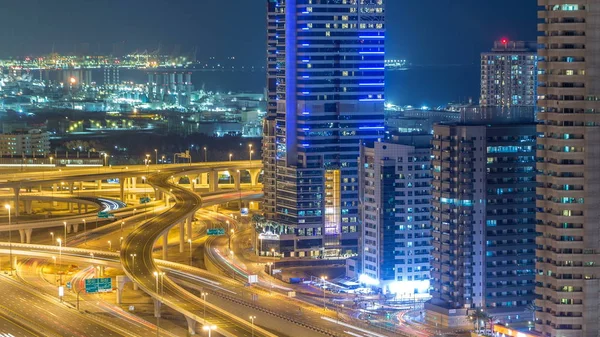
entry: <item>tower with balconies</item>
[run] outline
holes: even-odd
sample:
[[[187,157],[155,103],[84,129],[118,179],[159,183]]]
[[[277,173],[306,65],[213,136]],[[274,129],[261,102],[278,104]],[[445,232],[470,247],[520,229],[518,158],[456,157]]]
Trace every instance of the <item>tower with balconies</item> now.
[[[536,311],[535,330],[545,337],[582,337],[597,336],[600,329],[600,205],[600,61],[600,0],[577,0],[566,3],[552,0],[537,0],[540,7],[538,30],[542,35],[537,39],[542,48],[538,51],[539,59],[539,118],[542,122],[537,129],[540,135],[537,147],[538,193],[537,210],[537,241]]]

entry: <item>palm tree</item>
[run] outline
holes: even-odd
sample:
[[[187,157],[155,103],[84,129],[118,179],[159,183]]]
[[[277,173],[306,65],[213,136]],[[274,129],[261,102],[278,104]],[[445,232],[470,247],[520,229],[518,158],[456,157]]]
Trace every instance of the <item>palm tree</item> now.
[[[489,317],[485,312],[480,309],[476,309],[476,310],[471,312],[468,317],[468,319],[472,321],[474,325],[474,329],[475,329],[477,333],[479,333],[481,329],[481,322],[483,321],[485,322],[488,318]]]
[[[532,302],[527,305],[525,309],[527,312],[531,313],[532,317],[532,321],[535,322],[536,318],[536,316],[537,306]]]
[[[493,332],[494,326],[494,325],[496,322],[496,318],[494,317],[495,316],[487,315],[487,321],[489,325],[489,330]]]

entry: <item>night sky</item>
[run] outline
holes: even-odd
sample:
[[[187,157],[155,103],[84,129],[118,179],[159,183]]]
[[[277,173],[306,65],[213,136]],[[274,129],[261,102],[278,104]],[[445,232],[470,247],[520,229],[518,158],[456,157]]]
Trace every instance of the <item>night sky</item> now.
[[[191,50],[198,46],[198,58],[236,56],[241,63],[259,65],[263,63],[265,48],[265,0],[30,0],[12,1],[4,0],[0,6],[0,56],[48,53],[54,44],[57,52],[71,52],[82,43],[89,43],[89,51],[112,52],[114,42],[125,41],[126,50],[155,50],[161,43],[165,52],[172,52],[179,44],[182,52]],[[493,40],[503,36],[513,39],[533,40],[536,36],[536,0],[387,0],[388,40],[388,58],[405,58],[420,64],[449,64],[475,61],[481,51],[489,49]]]

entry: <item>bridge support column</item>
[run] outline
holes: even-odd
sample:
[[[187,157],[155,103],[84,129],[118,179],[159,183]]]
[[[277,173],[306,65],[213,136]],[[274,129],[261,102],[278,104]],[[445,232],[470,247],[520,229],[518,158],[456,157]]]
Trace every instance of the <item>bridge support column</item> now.
[[[81,214],[81,203],[79,203],[77,204],[78,214]]]
[[[27,214],[32,214],[32,200],[24,200],[25,212]]]
[[[212,171],[211,173],[210,171],[209,186],[209,192],[217,192],[218,190],[218,171]]]
[[[88,211],[88,206],[86,203],[84,206],[84,212],[87,213]]]
[[[196,333],[197,321],[193,318],[186,316],[185,316],[188,326],[188,334],[191,335],[195,335]]]
[[[240,190],[241,188],[241,173],[238,169],[235,173],[234,178],[235,190]]]
[[[14,216],[18,217],[20,212],[20,208],[19,204],[20,202],[19,198],[20,192],[20,187],[15,187],[13,188],[14,196]]]
[[[162,192],[160,190],[156,189],[155,192],[155,198],[158,202],[158,200],[162,200],[163,199]]]
[[[124,286],[127,281],[127,277],[123,275],[118,275],[116,276],[117,288],[117,292],[116,303],[118,304],[122,304],[122,295],[124,290]]]
[[[125,183],[124,179],[121,179],[120,182],[120,200],[124,202],[126,202],[125,197]]]
[[[261,171],[260,169],[250,169],[252,170],[248,170],[251,180],[251,186],[255,187],[258,183],[258,181]]]
[[[25,229],[26,243],[28,244],[32,243],[31,242],[32,233],[33,229]]]
[[[57,184],[53,184],[52,187],[52,195],[54,195],[54,193],[57,193],[58,187],[58,185]],[[53,200],[52,203],[53,206],[57,206],[57,202]]]
[[[99,277],[103,277],[104,276],[105,268],[105,267],[101,265],[100,267],[99,265]]]
[[[73,212],[73,203],[71,202],[67,202],[68,206],[68,208],[69,212]]]
[[[83,190],[83,181],[82,181],[78,183],[78,191],[81,193]]]
[[[208,173],[201,173],[200,176],[200,184],[203,185],[208,185]]]
[[[17,230],[19,231],[20,237],[20,243],[25,243],[26,241],[26,236],[25,231],[26,230],[22,229]]]
[[[161,317],[161,303],[159,300],[155,299],[153,299],[154,305],[154,317],[159,318]]]
[[[74,194],[74,182],[70,182],[72,183],[69,183],[69,188],[70,194]]]
[[[98,190],[102,190],[102,180],[98,180],[96,181],[97,187]]]
[[[187,238],[193,240],[193,233],[192,228],[193,216],[192,216],[188,218],[186,222],[187,228]]]
[[[163,260],[167,260],[168,254],[168,232],[163,235],[163,251],[162,249]]]
[[[137,178],[138,177],[131,177],[130,180],[131,184],[131,188],[136,188]]]
[[[184,224],[185,220],[179,223],[179,247],[180,253],[182,253],[184,252],[185,240],[184,236],[185,234],[185,228]]]
[[[74,234],[75,233],[77,233],[79,228],[79,224],[73,224],[72,226]]]

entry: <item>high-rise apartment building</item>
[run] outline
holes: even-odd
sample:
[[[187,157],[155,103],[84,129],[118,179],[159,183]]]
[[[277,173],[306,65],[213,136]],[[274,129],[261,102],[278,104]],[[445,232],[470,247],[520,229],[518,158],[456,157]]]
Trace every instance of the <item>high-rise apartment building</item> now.
[[[499,320],[507,322],[531,320],[531,314],[527,312],[527,306],[534,301],[535,255],[535,126],[532,113],[529,123],[505,124],[489,124],[489,120],[482,120],[476,124],[473,118],[464,118],[472,124],[435,125],[432,146],[433,191],[432,196],[432,253],[431,272],[432,298],[425,306],[428,320],[432,323],[450,327],[473,326],[466,319],[471,310],[480,309]]]
[[[506,108],[515,107],[534,109],[537,98],[537,58],[536,53],[537,45],[533,43],[520,41],[510,41],[506,38],[499,41],[495,41],[493,50],[481,54],[481,87],[480,106],[485,107],[502,107]]]
[[[358,197],[359,189],[357,161],[361,142],[373,142],[383,135],[384,89],[385,17],[383,0],[268,0],[268,115],[265,123],[263,144],[265,169],[265,215],[283,226],[280,233],[280,254],[293,257],[316,256],[336,256],[356,252],[360,230]]]
[[[579,0],[566,2],[538,0],[540,24],[539,75],[539,109],[538,118],[543,122],[538,127],[538,182],[537,247],[536,305],[537,309],[535,330],[545,337],[584,337],[597,336],[600,329],[600,199],[600,39],[600,0]]]
[[[360,165],[360,192],[362,208],[362,240],[361,251],[362,281],[394,294],[398,297],[413,298],[418,294],[428,296],[431,244],[430,203],[431,195],[430,146],[429,141],[426,147],[418,147],[389,142],[377,142],[370,146],[361,146]],[[431,135],[424,135],[427,141],[431,139]]]

